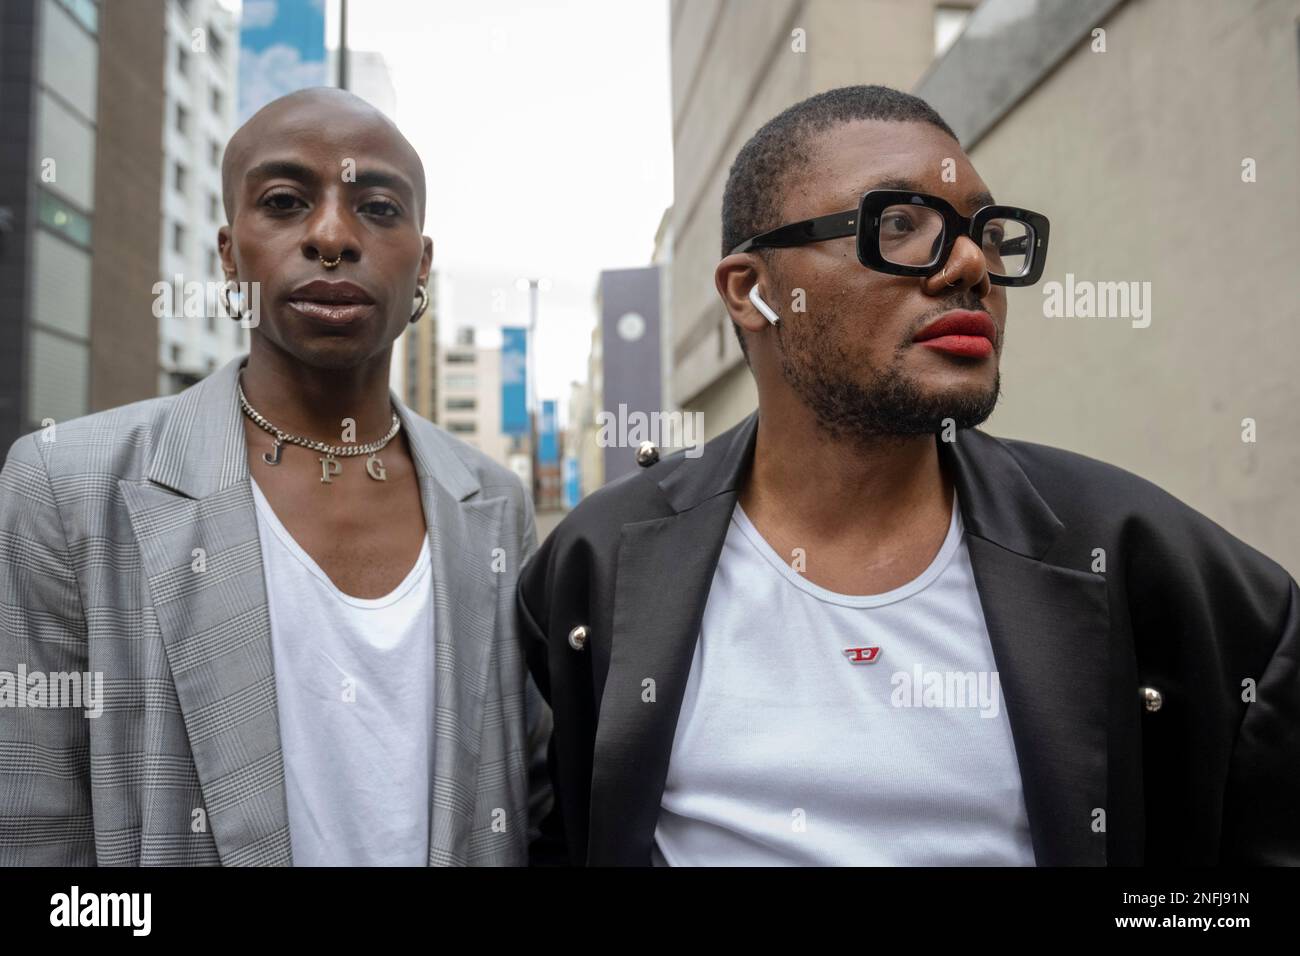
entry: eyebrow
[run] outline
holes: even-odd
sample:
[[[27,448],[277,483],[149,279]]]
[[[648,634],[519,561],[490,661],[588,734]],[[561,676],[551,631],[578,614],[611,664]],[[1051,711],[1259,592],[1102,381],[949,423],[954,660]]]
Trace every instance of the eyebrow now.
[[[296,180],[308,185],[318,185],[321,177],[311,168],[294,160],[272,159],[253,166],[246,172],[246,180],[251,181],[280,177]],[[414,186],[408,178],[398,173],[375,169],[366,169],[356,172],[355,181],[347,183],[358,188],[375,187],[389,188],[413,201],[415,194]]]
[[[928,194],[926,190],[917,181],[904,177],[888,177],[868,185],[852,198],[855,202],[864,192],[881,189],[889,189]],[[996,201],[990,192],[982,191],[966,196],[966,202],[973,211],[988,205],[995,205]]]

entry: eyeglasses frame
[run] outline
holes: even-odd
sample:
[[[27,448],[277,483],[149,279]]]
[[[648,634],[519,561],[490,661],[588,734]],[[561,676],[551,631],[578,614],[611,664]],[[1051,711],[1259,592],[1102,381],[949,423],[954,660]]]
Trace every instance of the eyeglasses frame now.
[[[930,276],[939,272],[959,238],[968,235],[979,247],[983,229],[989,220],[999,218],[1011,219],[1025,224],[1033,231],[1004,244],[1002,251],[1020,255],[1023,249],[1007,249],[1032,237],[1035,244],[1028,254],[1025,270],[1018,276],[988,275],[991,284],[1007,286],[1029,286],[1040,279],[1045,266],[1050,224],[1044,215],[1019,207],[993,204],[982,207],[969,217],[962,216],[950,203],[940,197],[905,190],[880,189],[864,192],[857,208],[784,225],[746,240],[731,250],[734,254],[769,248],[774,249],[795,247],[826,240],[856,236],[857,257],[863,266],[883,273],[907,276]],[[879,235],[881,215],[886,208],[896,205],[918,205],[938,211],[944,222],[943,241],[933,260],[925,265],[913,266],[888,261],[880,254]]]

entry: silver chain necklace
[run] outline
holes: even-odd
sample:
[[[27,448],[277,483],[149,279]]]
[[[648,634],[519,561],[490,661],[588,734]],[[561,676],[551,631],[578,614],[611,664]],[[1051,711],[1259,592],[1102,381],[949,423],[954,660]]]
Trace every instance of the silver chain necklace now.
[[[386,481],[386,470],[377,455],[400,431],[401,423],[395,410],[392,415],[392,422],[388,433],[381,439],[363,444],[332,445],[289,433],[275,426],[249,403],[242,389],[242,377],[237,383],[238,396],[244,414],[260,427],[275,437],[275,444],[273,450],[262,455],[263,461],[272,466],[280,465],[283,444],[290,443],[322,453],[326,456],[319,459],[322,469],[321,483],[332,483],[332,477],[341,473],[342,464],[337,458],[367,455],[366,472],[373,480]]]

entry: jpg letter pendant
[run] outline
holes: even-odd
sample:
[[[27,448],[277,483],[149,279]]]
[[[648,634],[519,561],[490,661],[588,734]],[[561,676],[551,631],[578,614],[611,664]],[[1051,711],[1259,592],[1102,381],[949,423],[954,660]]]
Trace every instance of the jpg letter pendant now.
[[[365,467],[368,474],[372,479],[379,481],[386,481],[386,470],[375,453],[371,453],[367,459]]]
[[[321,464],[322,472],[321,483],[332,483],[332,476],[341,473],[341,463],[332,454],[318,459]]]

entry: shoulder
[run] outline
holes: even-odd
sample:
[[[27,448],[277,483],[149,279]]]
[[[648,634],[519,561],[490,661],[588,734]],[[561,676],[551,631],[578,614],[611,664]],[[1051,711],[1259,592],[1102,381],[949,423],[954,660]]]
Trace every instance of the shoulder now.
[[[93,474],[118,479],[138,479],[147,472],[149,453],[177,396],[166,396],[144,400],[61,422],[53,422],[16,440],[9,450],[5,463],[5,471],[36,468],[48,476],[51,482]]]
[[[658,470],[668,462],[661,462],[654,467],[623,475],[589,494],[569,513],[556,529],[555,533],[591,538],[617,534],[624,524],[664,516],[672,512],[657,481],[666,473]]]
[[[1037,492],[1067,528],[1065,537],[1082,555],[1108,543],[1121,552],[1111,557],[1131,573],[1134,583],[1153,586],[1163,583],[1215,593],[1217,584],[1236,583],[1253,592],[1267,594],[1270,603],[1288,602],[1292,576],[1273,560],[1226,530],[1213,520],[1148,479],[1111,464],[1074,452],[1032,442],[995,438],[979,432],[981,441],[993,442],[1011,456]]]
[[[999,438],[980,432],[975,432],[981,440],[993,443],[1009,454],[1035,487],[1051,503],[1083,500],[1095,507],[1115,503],[1118,495],[1144,509],[1150,508],[1197,516],[1194,510],[1149,480],[1115,465],[1075,452],[1052,446],[1022,440]]]
[[[623,527],[628,524],[662,519],[678,513],[682,499],[672,497],[674,486],[684,482],[711,488],[718,484],[719,473],[739,453],[737,442],[751,423],[746,419],[699,447],[674,451],[648,467],[641,467],[606,484],[587,495],[560,523],[547,539],[559,548],[575,544],[594,547],[601,554],[615,550]]]
[[[1069,518],[1081,522],[1087,515],[1092,517],[1090,524],[1106,520],[1142,521],[1168,524],[1172,527],[1191,527],[1229,537],[1228,533],[1192,507],[1150,480],[1115,465],[1072,451],[1027,441],[997,438],[979,433],[982,439],[996,444],[1008,454],[1051,508],[1069,525]]]

